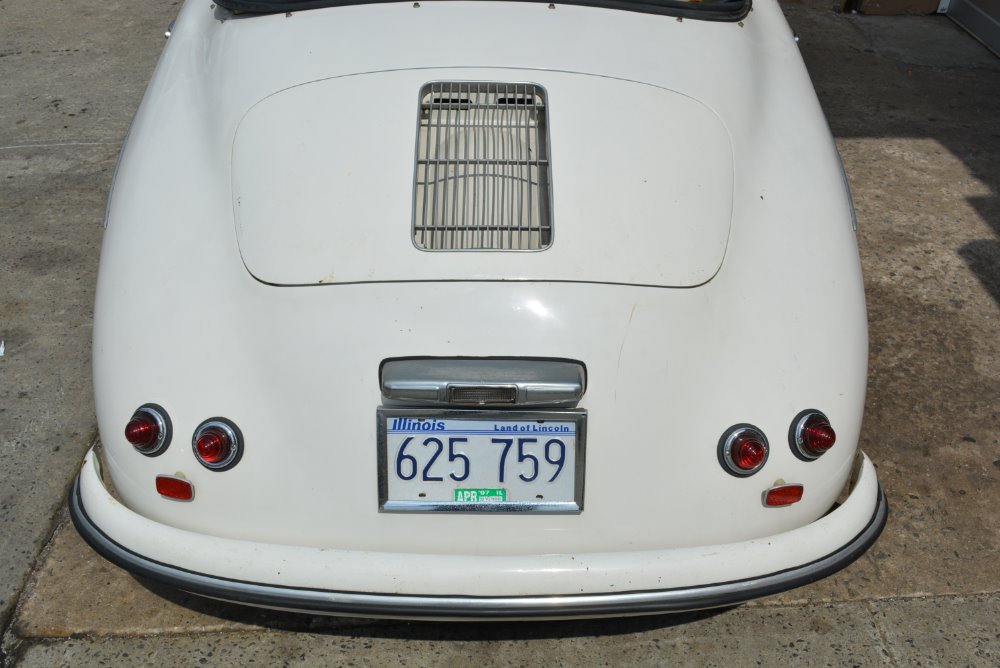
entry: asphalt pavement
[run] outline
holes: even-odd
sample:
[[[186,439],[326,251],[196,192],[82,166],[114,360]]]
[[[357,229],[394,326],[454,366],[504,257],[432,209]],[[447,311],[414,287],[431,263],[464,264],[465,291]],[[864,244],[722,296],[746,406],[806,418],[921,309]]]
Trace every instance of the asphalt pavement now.
[[[92,310],[105,198],[120,145],[164,42],[163,32],[179,8],[178,2],[83,0],[67,3],[0,0],[0,466],[0,610],[4,665],[317,664],[392,665],[778,665],[1000,665],[1000,368],[1000,60],[944,17],[874,17],[837,14],[823,1],[783,2],[841,151],[855,196],[870,321],[870,379],[861,445],[876,463],[891,506],[889,526],[874,548],[845,571],[813,585],[739,607],[681,615],[549,623],[438,624],[313,617],[246,608],[198,599],[133,578],[100,558],[78,538],[65,513],[66,492],[86,450],[97,438],[90,374]]]

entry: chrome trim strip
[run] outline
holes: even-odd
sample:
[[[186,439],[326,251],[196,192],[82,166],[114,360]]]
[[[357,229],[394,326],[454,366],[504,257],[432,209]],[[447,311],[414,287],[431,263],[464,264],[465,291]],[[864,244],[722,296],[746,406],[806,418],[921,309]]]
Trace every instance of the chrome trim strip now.
[[[797,567],[748,579],[693,587],[605,594],[510,597],[427,596],[319,590],[247,582],[199,573],[151,560],[118,544],[93,523],[83,506],[78,475],[70,495],[70,515],[79,533],[93,549],[110,561],[133,573],[191,593],[237,603],[304,612],[394,618],[446,620],[453,619],[476,619],[483,620],[559,618],[676,612],[726,606],[791,589],[823,578],[851,564],[877,539],[886,523],[888,507],[881,485],[873,515],[864,529],[843,547],[820,559]]]
[[[843,159],[834,141],[834,149],[837,153],[843,185],[848,200],[850,211],[850,218],[852,231],[857,232],[858,228],[858,220],[853,195]],[[799,41],[798,35],[795,35],[795,42]]]
[[[387,500],[381,504],[380,510],[386,512],[460,512],[517,513],[579,513],[580,509],[576,503],[570,502],[466,504],[443,502],[400,501]]]

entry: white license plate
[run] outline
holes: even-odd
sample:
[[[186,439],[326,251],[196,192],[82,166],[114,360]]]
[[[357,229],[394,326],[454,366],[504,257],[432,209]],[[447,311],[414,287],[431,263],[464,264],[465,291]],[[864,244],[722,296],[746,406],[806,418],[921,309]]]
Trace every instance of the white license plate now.
[[[521,411],[439,410],[378,408],[379,497],[381,510],[391,512],[462,511],[508,512],[548,512],[579,513],[583,506],[584,453],[586,411]]]

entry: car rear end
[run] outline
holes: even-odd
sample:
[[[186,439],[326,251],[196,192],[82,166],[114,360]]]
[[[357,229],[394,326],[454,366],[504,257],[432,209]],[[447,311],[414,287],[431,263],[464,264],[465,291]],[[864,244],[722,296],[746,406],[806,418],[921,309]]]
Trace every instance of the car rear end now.
[[[250,17],[186,4],[133,127],[111,201],[95,313],[94,376],[102,446],[88,457],[70,505],[78,528],[97,550],[130,569],[197,593],[259,605],[342,614],[439,618],[517,618],[641,613],[722,605],[808,582],[848,564],[878,536],[886,511],[873,468],[857,450],[866,379],[867,339],[863,292],[848,198],[834,146],[777,6],[763,3],[746,22],[677,21],[678,16],[563,5],[450,2],[347,6]],[[700,62],[665,67],[697,51]],[[422,39],[447,27],[450,40]],[[776,113],[794,104],[796,119]]]

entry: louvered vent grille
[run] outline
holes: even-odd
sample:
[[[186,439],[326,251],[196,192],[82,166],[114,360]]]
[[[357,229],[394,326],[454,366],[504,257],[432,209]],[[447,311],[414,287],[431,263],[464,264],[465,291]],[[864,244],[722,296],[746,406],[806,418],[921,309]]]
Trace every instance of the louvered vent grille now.
[[[434,82],[424,85],[420,98],[420,117],[416,155],[413,240],[417,247],[426,250],[542,250],[551,245],[552,233],[547,108],[544,89],[530,83]]]

